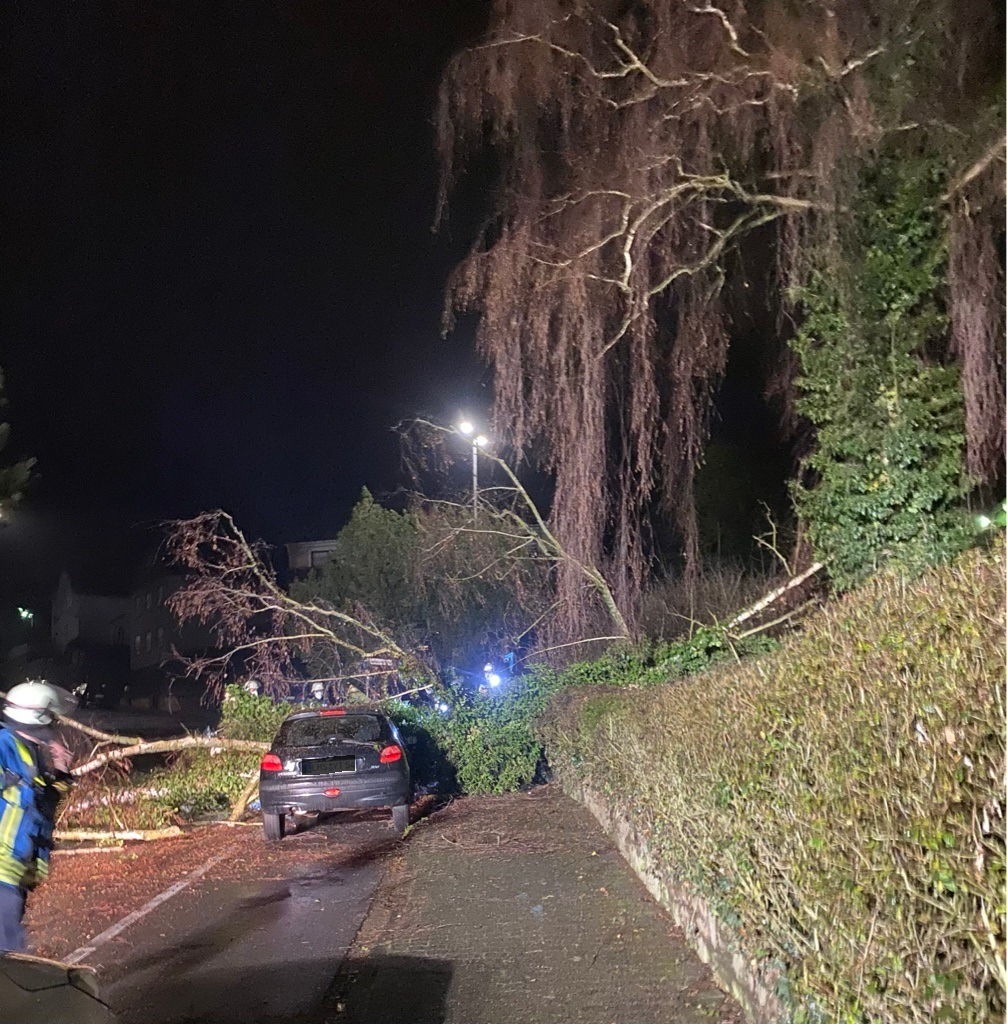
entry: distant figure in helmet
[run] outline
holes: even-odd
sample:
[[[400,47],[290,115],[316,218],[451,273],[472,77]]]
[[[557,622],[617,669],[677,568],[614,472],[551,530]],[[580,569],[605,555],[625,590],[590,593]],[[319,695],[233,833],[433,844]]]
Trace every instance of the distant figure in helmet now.
[[[54,819],[59,798],[69,789],[71,752],[59,741],[53,726],[56,715],[67,712],[73,704],[70,694],[42,681],[30,681],[14,686],[6,696],[0,728],[0,784],[3,790],[0,805],[0,951],[24,951],[25,939],[22,923],[27,893],[47,877]]]

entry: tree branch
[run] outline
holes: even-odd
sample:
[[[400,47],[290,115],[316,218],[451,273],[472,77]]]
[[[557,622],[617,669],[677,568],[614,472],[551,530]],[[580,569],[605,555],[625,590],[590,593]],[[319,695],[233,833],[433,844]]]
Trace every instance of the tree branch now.
[[[941,196],[941,202],[945,204],[960,192],[985,171],[994,160],[1005,158],[1005,146],[1007,146],[1007,133],[1002,133],[988,148],[967,170],[950,184],[947,191]]]
[[[141,755],[181,751],[196,748],[221,748],[252,751],[266,751],[271,744],[263,742],[212,737],[187,736],[183,738],[152,741],[144,741],[134,745],[98,754],[86,762],[71,769],[71,775],[78,778],[108,764]]]

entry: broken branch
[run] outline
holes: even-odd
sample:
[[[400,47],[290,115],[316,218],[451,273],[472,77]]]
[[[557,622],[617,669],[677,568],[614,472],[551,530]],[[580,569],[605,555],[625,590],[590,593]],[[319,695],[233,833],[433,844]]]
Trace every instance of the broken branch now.
[[[184,738],[144,742],[97,755],[83,764],[74,767],[71,771],[72,776],[80,777],[108,764],[140,755],[173,752],[196,748],[221,748],[254,751],[266,751],[270,746],[266,742],[208,737],[189,736]]]

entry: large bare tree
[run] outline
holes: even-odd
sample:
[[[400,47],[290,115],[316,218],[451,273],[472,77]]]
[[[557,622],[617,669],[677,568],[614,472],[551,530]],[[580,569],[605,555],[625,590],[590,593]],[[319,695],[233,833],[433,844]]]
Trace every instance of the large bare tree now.
[[[702,458],[711,404],[726,365],[730,326],[722,288],[738,241],[763,228],[758,250],[777,267],[765,302],[785,313],[788,289],[801,281],[815,247],[827,246],[849,199],[858,161],[892,138],[946,154],[954,241],[950,277],[954,344],[965,369],[969,470],[988,478],[1002,456],[1002,270],[993,239],[1002,226],[1003,134],[990,99],[1003,69],[994,6],[978,0],[838,0],[793,4],[778,0],[494,0],[486,38],[456,56],[444,79],[438,122],[444,202],[473,155],[489,146],[499,169],[495,206],[477,243],[450,283],[449,309],[479,312],[478,347],[495,371],[496,427],[524,455],[542,452],[556,483],[550,522],[562,547],[583,564],[604,565],[621,607],[632,608],[646,574],[648,517],[658,503],[673,514],[682,535],[688,572],[699,564],[693,478]],[[561,573],[561,591],[575,602],[581,582],[574,568]]]

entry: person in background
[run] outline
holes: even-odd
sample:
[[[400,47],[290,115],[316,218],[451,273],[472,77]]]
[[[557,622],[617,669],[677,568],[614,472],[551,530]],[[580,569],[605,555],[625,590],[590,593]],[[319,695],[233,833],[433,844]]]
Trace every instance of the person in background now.
[[[71,754],[59,739],[54,728],[55,717],[70,710],[73,702],[69,694],[43,681],[29,681],[12,687],[6,696],[0,728],[0,889],[0,952],[19,952],[25,950],[25,936],[22,922],[28,893],[47,877],[53,829],[57,806],[62,795],[69,789]]]

